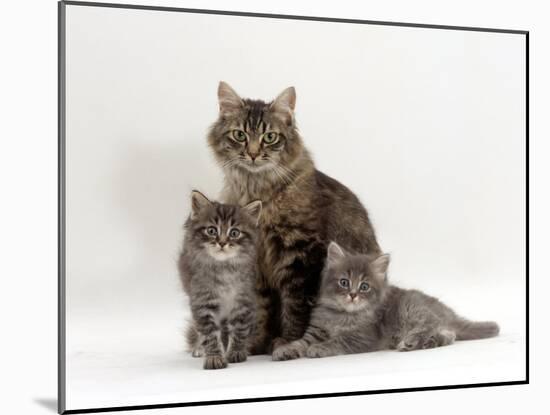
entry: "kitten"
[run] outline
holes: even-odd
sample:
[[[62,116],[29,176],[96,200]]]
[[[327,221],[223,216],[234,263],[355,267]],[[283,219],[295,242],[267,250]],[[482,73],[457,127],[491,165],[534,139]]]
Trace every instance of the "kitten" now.
[[[253,353],[269,352],[273,347],[302,337],[310,318],[311,306],[317,298],[328,241],[333,240],[357,252],[381,252],[366,210],[352,191],[334,179],[318,171],[298,131],[294,114],[296,95],[293,87],[287,88],[271,102],[241,98],[227,83],[220,82],[218,90],[219,116],[209,131],[208,142],[225,175],[224,202],[238,204],[258,199],[263,202],[258,253],[259,274],[257,290],[259,294],[258,328]],[[334,145],[341,157],[346,157],[346,151],[354,151],[350,144],[342,144],[346,137],[334,137]],[[318,120],[323,124],[329,120]]]
[[[192,191],[192,212],[185,224],[185,233],[183,250],[180,256],[178,266],[184,290],[189,296],[193,321],[186,334],[188,344],[194,357],[205,356],[204,369],[218,369],[226,367],[228,363],[238,363],[246,360],[249,337],[253,333],[256,302],[254,287],[257,270],[257,225],[262,206],[261,201],[254,201],[243,207],[212,202],[198,191]]]
[[[389,262],[389,255],[348,254],[333,241],[328,247],[327,261],[323,273],[323,279],[319,301],[313,310],[310,324],[302,338],[281,347],[273,352],[272,360],[287,360],[305,356],[313,358],[344,354],[358,353],[386,349],[396,349],[400,351],[408,351],[449,345],[456,340],[478,339],[496,336],[500,330],[495,322],[473,322],[457,316],[451,309],[435,298],[416,290],[406,290],[388,284],[386,275]]]

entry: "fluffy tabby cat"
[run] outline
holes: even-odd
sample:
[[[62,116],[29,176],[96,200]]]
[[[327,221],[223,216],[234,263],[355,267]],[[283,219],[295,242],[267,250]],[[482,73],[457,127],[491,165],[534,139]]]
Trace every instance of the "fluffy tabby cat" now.
[[[437,347],[450,344],[457,340],[479,339],[496,336],[500,330],[495,322],[473,322],[457,316],[451,309],[436,299],[416,290],[406,290],[387,284],[387,269],[389,262],[389,255],[371,256],[364,254],[348,254],[334,242],[329,245],[326,265],[323,272],[321,292],[317,304],[313,310],[310,324],[302,338],[280,347],[273,352],[272,360],[287,360],[305,356],[313,358],[344,354],[367,352],[384,349],[396,349],[400,351],[407,351]]]
[[[254,201],[241,208],[237,206],[211,202],[204,195],[197,191],[192,191],[192,212],[185,224],[185,235],[183,248],[178,264],[184,291],[189,295],[193,321],[187,332],[187,341],[194,357],[205,356],[204,369],[217,369],[226,367],[228,362],[235,363],[245,361],[247,357],[248,342],[253,331],[256,308],[256,297],[254,291],[257,268],[256,246],[257,242],[257,224],[262,205],[260,201]]]
[[[208,141],[225,174],[224,202],[242,205],[252,200],[262,200],[263,210],[260,222],[260,242],[258,250],[259,277],[258,282],[259,301],[258,330],[252,353],[269,352],[271,348],[302,337],[310,318],[311,306],[317,298],[321,272],[325,260],[328,241],[334,240],[346,248],[358,252],[381,253],[366,211],[359,200],[347,187],[316,169],[297,129],[294,114],[296,95],[293,87],[287,88],[273,102],[241,98],[228,84],[221,82],[218,89],[219,117],[210,129]],[[335,137],[335,143],[343,137]]]

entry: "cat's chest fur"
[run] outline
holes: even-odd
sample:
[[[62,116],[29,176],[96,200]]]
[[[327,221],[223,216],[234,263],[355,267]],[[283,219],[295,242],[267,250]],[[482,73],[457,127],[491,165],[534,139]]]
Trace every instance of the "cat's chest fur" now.
[[[228,316],[236,305],[236,301],[239,293],[242,289],[242,284],[237,285],[229,283],[217,288],[218,289],[219,305],[219,309],[218,313],[221,319],[222,319]],[[228,279],[234,281],[237,279],[232,276]],[[241,290],[238,289],[241,288]]]
[[[216,292],[218,299],[218,305],[219,307],[216,313],[220,321],[228,317],[237,305],[239,297],[244,294],[244,293],[249,287],[240,279],[238,274],[233,272],[224,272],[216,277]]]
[[[242,205],[256,199],[262,200],[262,212],[259,222],[260,233],[258,251],[258,262],[261,274],[265,276],[270,286],[278,287],[278,279],[282,274],[284,268],[293,262],[297,255],[314,260],[317,255],[309,255],[306,247],[314,246],[315,250],[319,250],[319,245],[324,246],[321,239],[323,224],[319,210],[315,204],[313,177],[306,175],[299,180],[282,188],[274,189],[267,185],[259,189],[254,186],[244,186],[231,181],[225,189],[225,199],[230,202]]]
[[[361,325],[363,319],[361,317],[358,313],[338,313],[335,317],[331,322],[331,324],[327,327],[332,336],[337,336],[344,333],[357,330]]]
[[[313,259],[317,256],[308,252],[309,247],[323,245],[320,239],[320,228],[319,219],[315,214],[315,209],[307,206],[306,200],[296,198],[286,192],[277,196],[272,200],[265,204],[260,221],[260,234],[258,250],[258,261],[261,272],[268,280],[270,286],[277,287],[279,283],[279,278],[283,276],[285,267],[295,262],[296,257]]]
[[[355,331],[366,325],[366,314],[359,312],[348,312],[320,306],[316,308],[312,317],[313,324],[324,328],[329,333],[330,337],[333,337]]]
[[[242,205],[258,199],[262,201],[262,213],[260,219],[260,226],[266,231],[274,228],[281,227],[295,226],[299,224],[312,222],[319,215],[314,215],[315,209],[313,198],[313,178],[310,174],[306,174],[298,180],[285,186],[277,186],[267,181],[263,181],[258,178],[252,178],[248,175],[242,175],[236,176],[234,172],[225,187],[223,197],[227,202]]]

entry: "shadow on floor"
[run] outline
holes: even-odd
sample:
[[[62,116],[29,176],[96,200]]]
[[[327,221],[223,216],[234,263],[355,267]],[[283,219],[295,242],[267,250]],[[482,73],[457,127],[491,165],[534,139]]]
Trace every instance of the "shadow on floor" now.
[[[57,404],[57,399],[53,398],[36,398],[35,397],[34,402],[41,406],[54,412],[57,412],[58,407]]]

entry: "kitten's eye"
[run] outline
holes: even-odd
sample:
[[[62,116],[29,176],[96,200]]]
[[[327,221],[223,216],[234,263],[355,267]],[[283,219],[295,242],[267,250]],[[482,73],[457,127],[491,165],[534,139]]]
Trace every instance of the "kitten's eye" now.
[[[229,231],[229,236],[234,239],[239,237],[241,233],[238,229],[231,229],[230,233]]]
[[[367,292],[370,288],[369,284],[365,282],[364,282],[360,284],[360,291]]]
[[[348,279],[343,278],[339,280],[339,285],[344,288],[349,288],[350,283]]]
[[[215,236],[217,235],[217,231],[216,227],[211,226],[206,229],[206,231],[207,235],[211,236]]]
[[[246,141],[247,135],[246,137],[246,133],[241,130],[233,130],[232,132],[232,136],[235,140],[239,142],[242,142]]]
[[[278,140],[279,135],[275,132],[269,132],[265,134],[264,133],[262,140],[264,143],[269,145],[272,144],[276,143]]]

